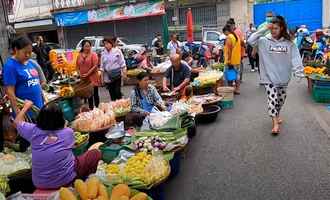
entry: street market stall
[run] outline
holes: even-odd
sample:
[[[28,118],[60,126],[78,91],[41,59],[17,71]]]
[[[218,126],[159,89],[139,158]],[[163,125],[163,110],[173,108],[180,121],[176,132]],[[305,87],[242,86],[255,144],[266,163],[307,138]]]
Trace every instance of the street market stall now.
[[[314,100],[315,101],[319,103],[329,103],[330,101],[330,60],[329,60],[324,64],[325,63],[315,62],[307,63],[304,69],[304,72],[306,76],[306,78],[308,82],[308,91],[311,93]]]

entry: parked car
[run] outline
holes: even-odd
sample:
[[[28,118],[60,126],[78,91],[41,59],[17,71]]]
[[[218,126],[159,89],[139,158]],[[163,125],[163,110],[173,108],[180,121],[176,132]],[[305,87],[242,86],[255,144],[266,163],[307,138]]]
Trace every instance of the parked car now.
[[[226,39],[226,36],[224,34],[217,31],[205,30],[204,30],[202,34],[203,34],[203,42],[209,44],[213,44],[215,46],[219,46],[223,47],[225,39]]]
[[[87,40],[91,41],[92,45],[92,50],[99,54],[101,53],[104,48],[103,39],[105,38],[102,36],[92,36],[88,37],[85,37],[81,40],[78,43],[76,47],[77,51],[81,49],[81,44],[83,40]],[[124,51],[133,51],[136,53],[141,53],[146,50],[145,45],[143,44],[129,44],[128,40],[124,39],[126,38],[119,37],[118,40],[118,47]]]

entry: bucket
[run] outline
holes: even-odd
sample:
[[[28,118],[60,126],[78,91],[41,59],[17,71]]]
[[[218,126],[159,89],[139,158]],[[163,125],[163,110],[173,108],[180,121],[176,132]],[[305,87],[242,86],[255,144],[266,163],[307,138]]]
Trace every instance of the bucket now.
[[[234,88],[232,87],[218,87],[217,89],[218,95],[224,96],[223,97],[223,101],[233,101],[234,97]]]
[[[225,70],[225,79],[228,81],[233,81],[237,80],[237,71],[233,68]]]
[[[110,144],[109,146],[104,144],[99,147],[101,148],[99,148],[102,153],[102,160],[107,163],[110,163],[112,161],[118,156],[119,152],[122,148],[120,145],[116,144]]]
[[[69,101],[67,100],[62,100],[64,101],[60,101],[59,104],[60,107],[63,113],[65,119],[69,121],[70,122],[74,120],[75,116],[74,117],[74,112],[71,106]]]

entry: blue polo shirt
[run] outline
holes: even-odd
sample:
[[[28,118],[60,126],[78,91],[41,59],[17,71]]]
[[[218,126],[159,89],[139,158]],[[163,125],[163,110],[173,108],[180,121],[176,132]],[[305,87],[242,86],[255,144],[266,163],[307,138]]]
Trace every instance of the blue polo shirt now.
[[[26,64],[22,64],[13,58],[9,58],[4,66],[3,71],[3,78],[4,86],[15,86],[15,96],[23,100],[29,100],[33,102],[36,107],[41,108],[44,103],[42,93],[42,89],[40,83],[39,75],[33,62],[29,60]]]

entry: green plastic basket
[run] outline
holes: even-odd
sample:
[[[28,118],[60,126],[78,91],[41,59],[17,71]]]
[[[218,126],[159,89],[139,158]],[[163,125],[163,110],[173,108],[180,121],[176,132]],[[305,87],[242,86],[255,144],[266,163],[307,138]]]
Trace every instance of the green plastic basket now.
[[[102,160],[107,163],[109,163],[111,162],[118,156],[119,152],[122,148],[120,145],[114,144],[110,144],[110,146],[109,146],[105,144],[104,144],[100,146],[100,149],[102,153]]]
[[[234,106],[234,101],[233,100],[231,101],[221,101],[219,102],[219,106],[223,109],[232,109]]]
[[[89,139],[86,140],[86,141],[73,149],[73,153],[76,157],[77,156],[81,155],[87,151],[89,143]]]
[[[320,86],[314,85],[313,87],[312,96],[315,102],[320,103],[330,103],[330,86]]]

